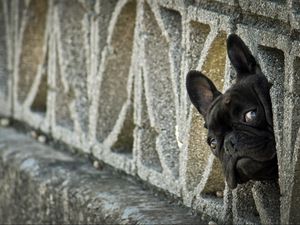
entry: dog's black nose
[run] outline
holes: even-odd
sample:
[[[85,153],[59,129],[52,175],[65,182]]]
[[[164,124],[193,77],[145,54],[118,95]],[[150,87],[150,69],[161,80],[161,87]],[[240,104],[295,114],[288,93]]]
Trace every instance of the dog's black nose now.
[[[232,155],[230,154],[234,154],[236,151],[236,145],[237,141],[235,136],[231,134],[229,135],[225,138],[224,144],[224,148],[226,153]]]

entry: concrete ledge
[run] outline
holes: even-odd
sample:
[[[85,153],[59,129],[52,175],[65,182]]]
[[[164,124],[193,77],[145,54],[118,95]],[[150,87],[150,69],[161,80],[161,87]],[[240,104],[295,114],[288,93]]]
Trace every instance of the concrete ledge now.
[[[204,224],[199,216],[194,216],[185,208],[170,204],[142,189],[137,182],[118,177],[105,169],[98,171],[85,161],[56,150],[36,142],[32,139],[11,129],[0,129],[0,224],[41,224],[45,223],[58,224],[137,224]]]

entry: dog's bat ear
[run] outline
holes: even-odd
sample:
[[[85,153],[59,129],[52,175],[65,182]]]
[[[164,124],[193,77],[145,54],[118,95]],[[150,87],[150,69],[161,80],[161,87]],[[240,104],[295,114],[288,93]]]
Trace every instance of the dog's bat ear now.
[[[227,39],[227,52],[230,60],[234,67],[237,72],[237,80],[239,80],[246,76],[253,74],[259,73],[261,70],[260,71],[260,66],[257,62],[249,49],[240,37],[235,34],[230,34]]]
[[[191,101],[195,107],[196,107],[200,114],[202,114],[205,118],[205,116],[210,105],[216,97],[220,95],[221,94],[217,89],[211,80],[201,73],[201,72],[193,70],[187,74],[186,81],[186,85],[187,91]]]

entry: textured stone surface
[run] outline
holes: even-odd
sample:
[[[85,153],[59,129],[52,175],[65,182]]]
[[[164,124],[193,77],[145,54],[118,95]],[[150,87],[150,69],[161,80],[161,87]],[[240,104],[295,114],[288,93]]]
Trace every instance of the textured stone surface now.
[[[170,204],[142,189],[140,185],[136,182],[122,178],[105,169],[100,171],[92,167],[88,161],[79,159],[66,153],[60,152],[36,142],[32,139],[11,129],[0,129],[0,224],[41,224],[45,223],[58,224],[178,224],[200,224],[205,222],[200,217],[191,215],[188,209],[174,204]]]
[[[259,223],[280,222],[287,224],[297,220],[299,177],[298,166],[300,117],[300,34],[300,5],[298,0],[149,0],[61,0],[2,0],[0,4],[0,92],[1,114],[20,120],[85,153],[92,154],[101,161],[160,188],[181,198],[186,205],[215,217],[217,222]],[[185,88],[185,76],[190,69],[198,69],[214,80],[220,90],[225,90],[236,77],[226,55],[225,39],[229,33],[237,33],[242,37],[259,61],[265,74],[273,85],[271,92],[273,105],[275,134],[277,144],[279,168],[279,185],[253,183],[240,187],[233,192],[226,187],[218,162],[210,152],[205,142],[205,131],[201,119],[190,103]],[[265,192],[268,188],[272,190],[272,195]],[[224,193],[223,197],[216,193]]]
[[[1,34],[0,43],[0,80],[1,86],[0,103],[3,107],[4,108],[0,111],[3,115],[7,115],[11,114],[11,93],[10,95],[11,89],[11,76],[9,75],[9,71],[12,67],[11,63],[11,55],[12,55],[9,48],[8,49],[7,40],[9,31],[7,26],[7,22],[5,18],[5,13],[8,9],[7,10],[8,7],[6,2],[1,2],[0,5],[1,14],[0,19],[0,31],[2,35]]]
[[[40,1],[38,0],[34,0],[29,3],[26,17],[28,18],[21,22],[25,24],[24,27],[25,27],[22,35],[21,46],[22,46],[21,53],[19,61],[19,73],[23,75],[18,77],[18,101],[23,104],[25,100],[34,80],[38,75],[40,68],[39,68],[43,62],[43,48],[45,32],[47,6],[48,2],[44,0]]]

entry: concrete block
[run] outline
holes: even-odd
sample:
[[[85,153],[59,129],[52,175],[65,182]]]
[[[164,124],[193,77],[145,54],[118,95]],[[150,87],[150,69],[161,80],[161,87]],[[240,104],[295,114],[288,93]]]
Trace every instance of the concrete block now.
[[[189,140],[188,149],[188,154],[186,174],[185,173],[188,189],[195,186],[195,185],[199,184],[202,179],[206,182],[208,181],[206,176],[208,176],[207,172],[206,172],[209,160],[211,156],[211,151],[206,142],[206,130],[204,127],[204,122],[202,118],[197,111],[193,108],[190,114],[192,118],[190,123],[191,123]],[[226,39],[226,34],[222,32],[216,35],[210,46],[207,50],[207,54],[206,58],[202,62],[200,58],[201,71],[209,77],[214,81],[219,90],[222,90],[223,86],[225,69],[226,55],[225,43]],[[208,184],[205,184],[206,188],[203,187],[202,191],[207,192],[215,192],[224,188],[223,176],[220,170],[214,179],[210,179],[213,183],[209,185],[212,189],[208,188]],[[218,51],[218,57],[215,56],[216,51]],[[201,146],[201,149],[198,147]]]
[[[100,92],[100,96],[98,102],[98,113],[97,140],[102,143],[112,131],[119,116],[121,110],[127,99],[130,98],[130,94],[127,92],[128,86],[131,61],[136,13],[136,1],[130,1],[123,6],[119,10],[118,14],[114,14],[112,19],[115,24],[109,24],[111,25],[110,29],[114,30],[108,35],[108,42],[104,54],[106,58],[100,69],[103,74],[99,74],[101,77]]]
[[[133,161],[134,138],[135,134],[134,129],[135,125],[134,116],[134,79],[133,75],[136,71],[132,61],[134,57],[135,45],[134,41],[135,33],[135,21],[137,10],[137,1],[121,1],[109,4],[100,3],[99,8],[102,12],[105,10],[109,13],[104,21],[100,18],[96,18],[98,28],[93,35],[98,35],[97,31],[105,35],[100,37],[98,44],[102,50],[100,54],[100,64],[93,76],[96,81],[95,84],[90,83],[92,104],[90,119],[90,142],[93,145],[92,152],[106,162],[129,173],[134,174],[135,168]]]
[[[54,5],[54,23],[56,27],[57,54],[60,72],[60,77],[56,77],[61,81],[63,88],[56,89],[56,99],[57,103],[56,105],[55,116],[57,124],[65,123],[64,121],[64,117],[69,117],[69,119],[73,120],[75,132],[87,134],[88,126],[88,112],[87,77],[85,47],[85,37],[90,33],[83,28],[83,22],[86,11],[83,5],[76,1],[75,2],[65,1],[60,1]],[[67,105],[71,115],[63,115],[64,111],[60,111],[60,106]]]
[[[186,117],[179,126],[182,133],[179,132],[179,136],[182,143],[183,153],[181,159],[183,163],[181,168],[182,174],[182,182],[184,193],[184,199],[185,203],[201,211],[203,210],[217,218],[220,221],[225,221],[225,214],[230,206],[223,203],[228,196],[226,192],[224,197],[216,197],[216,192],[224,192],[224,180],[219,163],[212,154],[206,142],[206,130],[203,124],[203,120],[196,110],[191,106],[185,92],[183,90],[181,103],[183,113]],[[229,23],[226,24],[228,17],[221,15],[218,16],[211,12],[189,6],[187,16],[185,19],[185,39],[186,53],[183,59],[184,60],[183,69],[186,73],[182,73],[182,88],[185,88],[185,77],[188,70],[193,69],[197,69],[201,71],[211,78],[216,84],[221,92],[223,88],[226,59],[226,34],[231,29]],[[216,51],[218,56],[216,57]]]
[[[44,44],[47,36],[46,27],[48,5],[48,1],[33,1],[27,4],[23,1],[12,1],[11,3],[3,2],[5,6],[5,12],[6,24],[8,32],[6,38],[7,46],[9,50],[6,55],[7,59],[7,65],[9,69],[7,73],[11,75],[9,87],[13,87],[9,94],[11,100],[13,103],[15,117],[21,120],[26,118],[31,125],[48,132],[48,124],[46,120],[47,88],[46,60],[46,49]]]
[[[156,139],[157,147],[156,149],[159,153],[162,164],[166,166],[166,172],[174,176],[178,176],[179,171],[178,170],[179,151],[175,136],[176,114],[176,99],[177,97],[174,92],[176,81],[172,75],[170,61],[170,49],[171,41],[166,35],[167,31],[165,30],[163,22],[160,17],[156,18],[149,5],[145,2],[143,10],[144,17],[142,23],[142,27],[140,32],[143,32],[143,47],[144,51],[143,68],[143,76],[146,100],[148,108],[148,113],[151,125],[155,129],[158,134]],[[178,14],[171,15],[171,19],[173,15],[177,19]],[[177,32],[181,32],[178,29]]]

